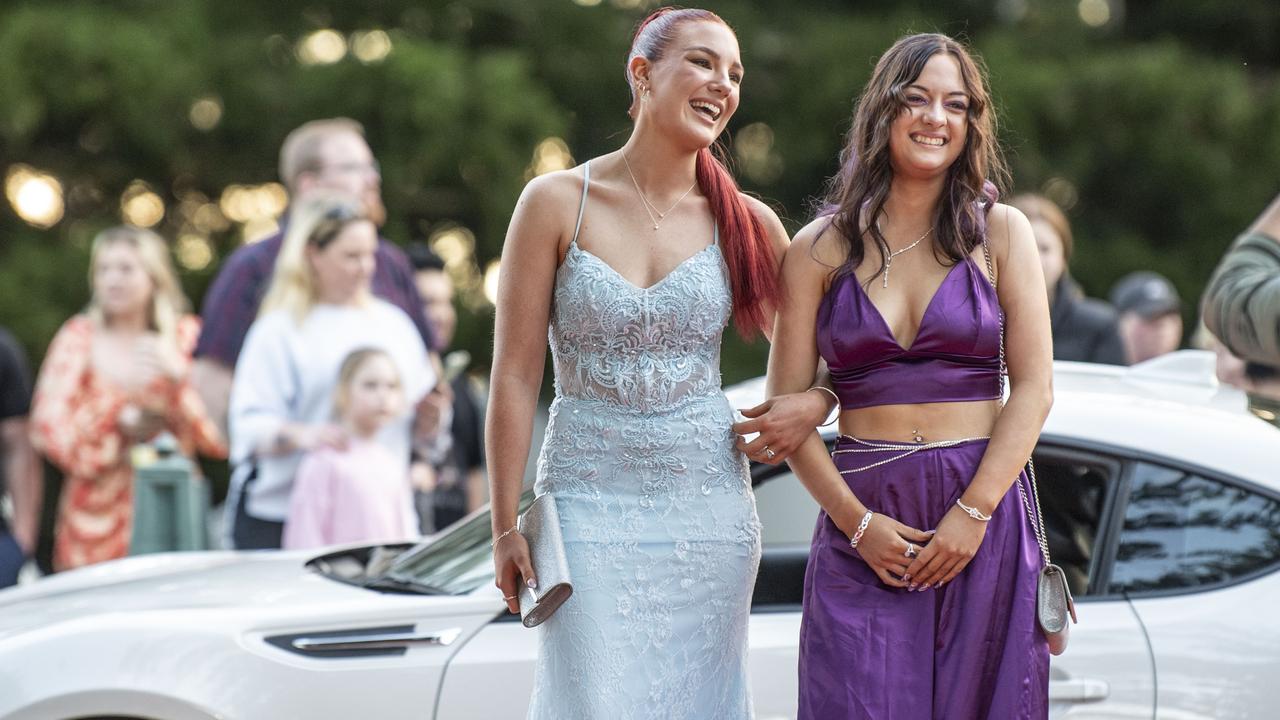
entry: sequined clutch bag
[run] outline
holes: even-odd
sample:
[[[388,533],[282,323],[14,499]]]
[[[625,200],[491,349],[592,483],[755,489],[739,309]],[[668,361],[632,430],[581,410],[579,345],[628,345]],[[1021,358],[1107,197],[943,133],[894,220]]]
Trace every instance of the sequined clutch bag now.
[[[1060,656],[1067,647],[1070,625],[1067,621],[1077,622],[1074,602],[1063,570],[1051,562],[1035,476],[1034,463],[1028,460],[1028,483],[1031,487],[1033,503],[1029,500],[1021,478],[1016,481],[1024,508],[1035,534],[1045,564],[1038,577],[1036,610],[1037,622],[1048,643],[1051,654]]]
[[[523,536],[529,546],[531,563],[538,585],[535,589],[522,584],[519,599],[522,624],[526,627],[532,628],[544,622],[571,596],[573,591],[557,508],[553,495],[544,493],[536,498],[517,520],[518,532]]]
[[[1060,567],[1048,563],[1039,575],[1037,589],[1037,619],[1041,629],[1047,640],[1051,654],[1060,656],[1067,646],[1070,625],[1067,618],[1076,623],[1074,603],[1067,583],[1065,574]]]

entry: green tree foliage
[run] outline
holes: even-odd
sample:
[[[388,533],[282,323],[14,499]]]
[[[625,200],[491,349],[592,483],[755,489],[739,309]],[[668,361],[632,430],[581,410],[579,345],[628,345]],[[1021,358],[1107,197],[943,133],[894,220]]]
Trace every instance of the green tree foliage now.
[[[274,181],[277,147],[288,130],[311,118],[348,114],[364,123],[383,168],[389,237],[401,243],[456,224],[475,232],[478,267],[499,256],[507,220],[541,140],[563,137],[576,163],[621,145],[630,127],[623,70],[630,33],[647,8],[641,0],[605,0],[589,7],[567,0],[380,0],[370,3],[212,0],[9,2],[0,11],[0,166],[25,163],[58,176],[66,192],[66,216],[50,230],[33,229],[6,207],[0,214],[0,322],[13,327],[37,360],[59,323],[84,304],[87,241],[97,229],[120,220],[120,193],[139,179],[160,194],[168,210],[159,230],[174,239],[187,227],[183,198],[218,199],[228,186]],[[807,221],[839,152],[855,98],[881,51],[906,31],[942,31],[967,39],[987,59],[1017,190],[1045,191],[1068,205],[1078,238],[1074,270],[1091,294],[1103,295],[1117,276],[1149,267],[1171,276],[1187,300],[1188,321],[1210,268],[1226,245],[1276,190],[1273,171],[1280,163],[1275,37],[1280,33],[1280,12],[1267,0],[1225,2],[1110,0],[1099,28],[1081,21],[1102,0],[965,0],[961,2],[797,0],[787,4],[730,0],[710,5],[737,26],[747,69],[742,105],[727,137],[743,186],[775,204],[791,231]],[[324,27],[349,40],[365,30],[384,29],[392,47],[386,58],[363,62],[349,53],[333,64],[304,64],[298,57],[299,42]],[[220,259],[244,240],[240,226],[208,231],[214,258],[204,269],[184,271],[185,287],[197,305]],[[466,307],[459,339],[483,366],[488,360],[491,313]],[[726,350],[726,381],[760,373],[765,346],[734,343]],[[192,124],[192,105],[201,98],[215,98],[222,116],[205,130]]]

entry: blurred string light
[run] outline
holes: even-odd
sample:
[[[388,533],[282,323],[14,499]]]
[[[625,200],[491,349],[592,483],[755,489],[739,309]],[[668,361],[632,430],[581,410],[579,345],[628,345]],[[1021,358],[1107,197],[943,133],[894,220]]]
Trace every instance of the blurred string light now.
[[[5,181],[5,195],[18,216],[30,225],[40,228],[48,228],[58,223],[64,215],[63,187],[57,178],[25,164],[13,164],[7,171]]]
[[[178,261],[184,268],[194,271],[200,271],[206,269],[211,263],[213,259],[213,249],[207,237],[197,234],[180,234],[175,247],[175,254]]]
[[[1070,211],[1077,204],[1079,197],[1077,188],[1072,182],[1062,177],[1053,177],[1046,181],[1042,189],[1043,194],[1065,211]]]
[[[385,59],[392,52],[392,42],[390,37],[385,31],[379,30],[352,33],[350,45],[352,53],[360,63],[369,64],[376,63]]]
[[[612,0],[612,4],[617,8],[627,10],[640,8],[646,4],[646,0]]]
[[[276,221],[287,205],[288,199],[287,191],[281,184],[272,182],[259,185],[245,185],[233,184],[224,189],[216,207],[225,219],[243,225],[242,239],[247,242],[259,239],[274,232],[278,226]]]
[[[298,42],[295,51],[300,62],[307,65],[324,65],[336,63],[341,60],[348,52],[347,40],[335,30],[326,28],[312,32]]]
[[[428,240],[428,246],[445,262],[445,269],[455,286],[456,292],[466,305],[473,309],[479,309],[486,304],[484,280],[479,270],[476,255],[476,239],[474,233],[466,227],[449,224],[431,234]]]
[[[600,4],[602,0],[573,0],[574,3],[580,6],[587,7],[596,6]]]
[[[776,181],[783,171],[784,164],[782,159],[774,150],[774,132],[771,127],[761,121],[746,126],[734,134],[733,148],[740,164],[746,175],[756,182],[766,184]]]
[[[526,181],[538,176],[555,171],[567,169],[574,166],[574,160],[565,141],[557,137],[550,137],[541,141],[535,148],[530,165],[526,168],[525,175]]]
[[[486,267],[483,276],[483,293],[485,298],[490,305],[496,305],[498,297],[498,291],[500,275],[500,260],[496,259],[489,262]]]
[[[1105,26],[1112,18],[1112,9],[1108,0],[1080,0],[1077,9],[1080,18],[1085,24],[1095,28]]]
[[[218,124],[223,116],[223,106],[218,96],[210,95],[199,98],[193,102],[189,112],[189,119],[193,127],[204,132],[212,131]]]
[[[138,227],[149,228],[155,226],[163,219],[166,209],[163,199],[144,182],[140,180],[132,181],[122,194],[120,204],[121,215],[124,222]]]

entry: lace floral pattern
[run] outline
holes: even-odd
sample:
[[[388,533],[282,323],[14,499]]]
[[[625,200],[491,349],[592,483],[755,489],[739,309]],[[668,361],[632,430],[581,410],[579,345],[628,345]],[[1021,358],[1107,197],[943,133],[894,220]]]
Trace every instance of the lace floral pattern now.
[[[538,466],[537,493],[554,493],[560,511],[575,589],[574,597],[540,629],[540,651],[530,719],[669,718],[741,720],[752,715],[746,675],[747,626],[750,600],[760,553],[759,527],[745,459],[734,447],[731,409],[720,390],[719,346],[731,312],[727,270],[717,245],[699,251],[650,288],[637,288],[574,242],[558,274],[549,337],[555,363],[556,396]]]

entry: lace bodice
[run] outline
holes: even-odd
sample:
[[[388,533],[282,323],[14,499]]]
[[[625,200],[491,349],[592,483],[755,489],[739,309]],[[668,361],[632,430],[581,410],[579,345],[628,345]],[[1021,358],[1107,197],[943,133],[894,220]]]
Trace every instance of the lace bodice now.
[[[652,286],[641,289],[626,280],[601,259],[580,248],[574,240],[558,273],[549,338],[555,364],[557,397],[607,401],[637,411],[661,411],[679,406],[684,401],[720,390],[719,359],[721,337],[731,310],[727,274],[718,246],[713,243],[684,261]]]

